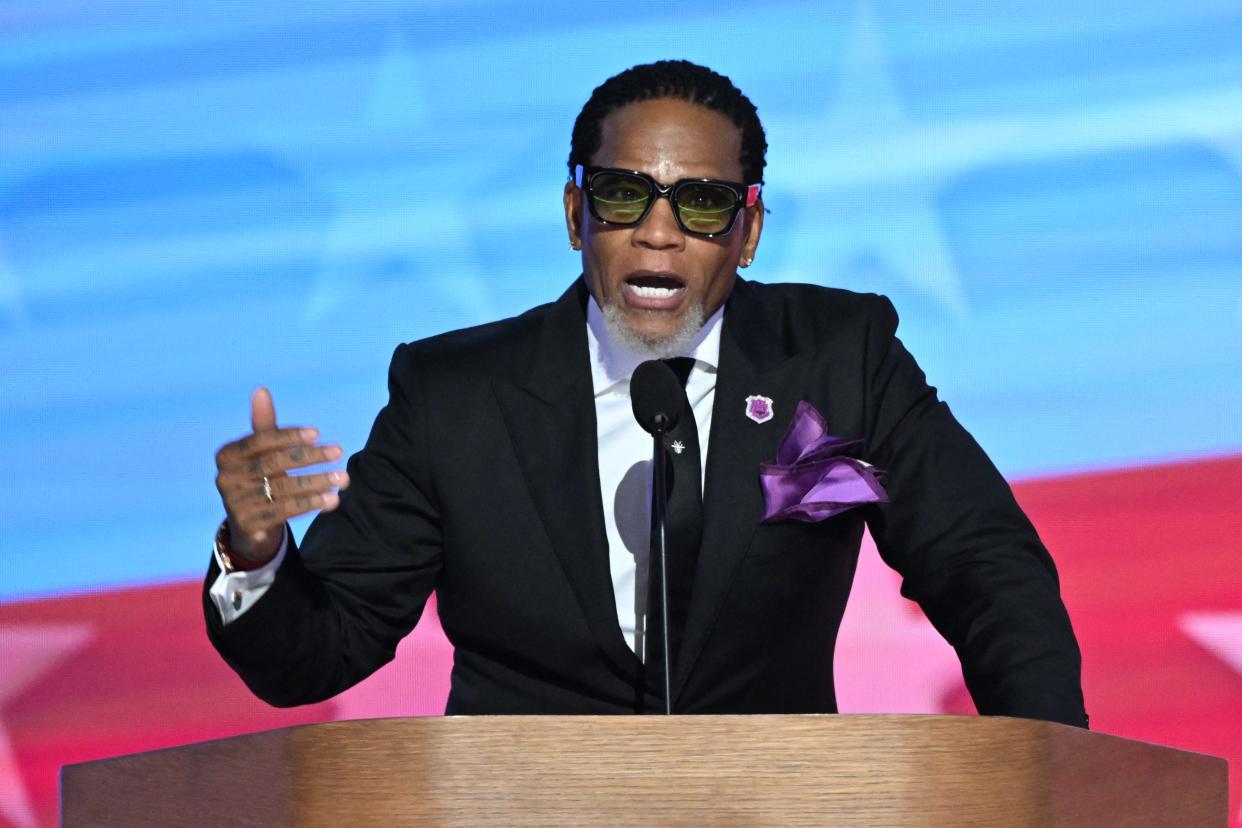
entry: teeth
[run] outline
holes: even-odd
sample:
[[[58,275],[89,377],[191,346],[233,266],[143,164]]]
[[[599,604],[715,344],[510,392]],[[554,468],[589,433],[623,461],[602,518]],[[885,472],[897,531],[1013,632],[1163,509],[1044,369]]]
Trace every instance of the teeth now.
[[[651,286],[643,286],[631,284],[628,286],[637,296],[644,298],[667,298],[676,294],[681,288],[671,288]]]

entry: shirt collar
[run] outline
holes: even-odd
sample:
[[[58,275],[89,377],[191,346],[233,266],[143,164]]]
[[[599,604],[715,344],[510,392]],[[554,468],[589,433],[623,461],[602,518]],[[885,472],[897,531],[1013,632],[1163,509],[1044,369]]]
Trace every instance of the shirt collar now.
[[[627,385],[635,367],[651,357],[634,352],[612,338],[595,299],[591,296],[587,303],[587,329],[594,395],[598,397],[622,383]],[[720,345],[720,333],[724,310],[722,305],[704,324],[683,355],[693,357],[695,361],[694,369],[714,373],[718,370]]]

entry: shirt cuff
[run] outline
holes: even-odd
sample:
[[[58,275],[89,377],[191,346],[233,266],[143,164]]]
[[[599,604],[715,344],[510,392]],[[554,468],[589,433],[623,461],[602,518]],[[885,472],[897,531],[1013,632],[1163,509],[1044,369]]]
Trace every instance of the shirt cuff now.
[[[209,590],[209,596],[216,607],[223,624],[227,625],[241,616],[260,599],[274,581],[277,571],[285,558],[288,546],[288,528],[282,528],[282,540],[276,555],[272,560],[258,568],[247,571],[221,572]]]

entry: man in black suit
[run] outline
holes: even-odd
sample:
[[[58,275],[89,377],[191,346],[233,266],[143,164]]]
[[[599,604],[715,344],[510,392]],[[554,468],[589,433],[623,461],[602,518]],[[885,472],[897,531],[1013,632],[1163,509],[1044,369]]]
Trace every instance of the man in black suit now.
[[[564,203],[571,247],[582,250],[583,274],[560,299],[519,317],[398,347],[389,373],[390,399],[347,471],[291,476],[286,472],[341,456],[312,429],[277,428],[270,396],[261,388],[252,400],[254,433],[221,448],[217,482],[227,507],[204,597],[210,639],[256,694],[279,706],[314,702],[343,691],[387,662],[435,589],[443,628],[456,649],[448,713],[621,713],[661,709],[660,685],[644,665],[643,525],[650,439],[627,416],[629,371],[644,357],[684,357],[691,468],[678,477],[698,498],[696,440],[706,460],[689,566],[670,587],[685,597],[676,621],[671,697],[677,712],[834,712],[832,653],[866,523],[904,588],[960,655],[966,682],[980,712],[1085,724],[1078,648],[1061,600],[1053,563],[998,472],[937,396],[896,336],[897,316],[884,298],[803,285],[760,285],[736,276],[755,256],[764,222],[760,189],[766,144],[754,106],[725,77],[679,60],[634,67],[597,88],[575,124]],[[819,521],[765,521],[759,466],[772,461],[800,401],[820,412],[829,433],[858,440],[855,458],[883,471],[886,502],[864,504]],[[288,516],[322,509],[298,550],[283,523]],[[686,443],[679,440],[671,457],[675,474]]]

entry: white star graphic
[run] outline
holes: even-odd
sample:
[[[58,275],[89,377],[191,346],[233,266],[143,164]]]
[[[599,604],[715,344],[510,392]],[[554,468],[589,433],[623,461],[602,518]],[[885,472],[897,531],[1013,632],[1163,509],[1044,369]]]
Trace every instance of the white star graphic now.
[[[1186,635],[1242,676],[1242,611],[1209,613],[1205,612],[1184,613],[1179,620],[1179,626]],[[1242,824],[1242,809],[1238,809],[1237,819]]]
[[[956,654],[913,604],[899,595],[900,576],[882,562],[868,533],[865,537],[851,594],[837,641],[834,671],[839,710],[849,713],[944,713],[944,700],[963,685],[960,666]]]
[[[13,701],[60,662],[79,649],[92,637],[89,626],[78,624],[22,624],[18,625],[0,625],[0,663],[5,667],[0,673],[0,816],[20,828],[32,828],[37,821],[2,716],[4,707]]]
[[[443,714],[448,693],[454,650],[441,629],[434,596],[429,601],[417,626],[399,644],[393,661],[360,683],[333,699],[334,718],[338,720],[402,716],[423,716]]]
[[[1200,613],[1184,613],[1179,620],[1179,625],[1184,633],[1198,644],[1210,652],[1242,676],[1242,611],[1234,612]]]

